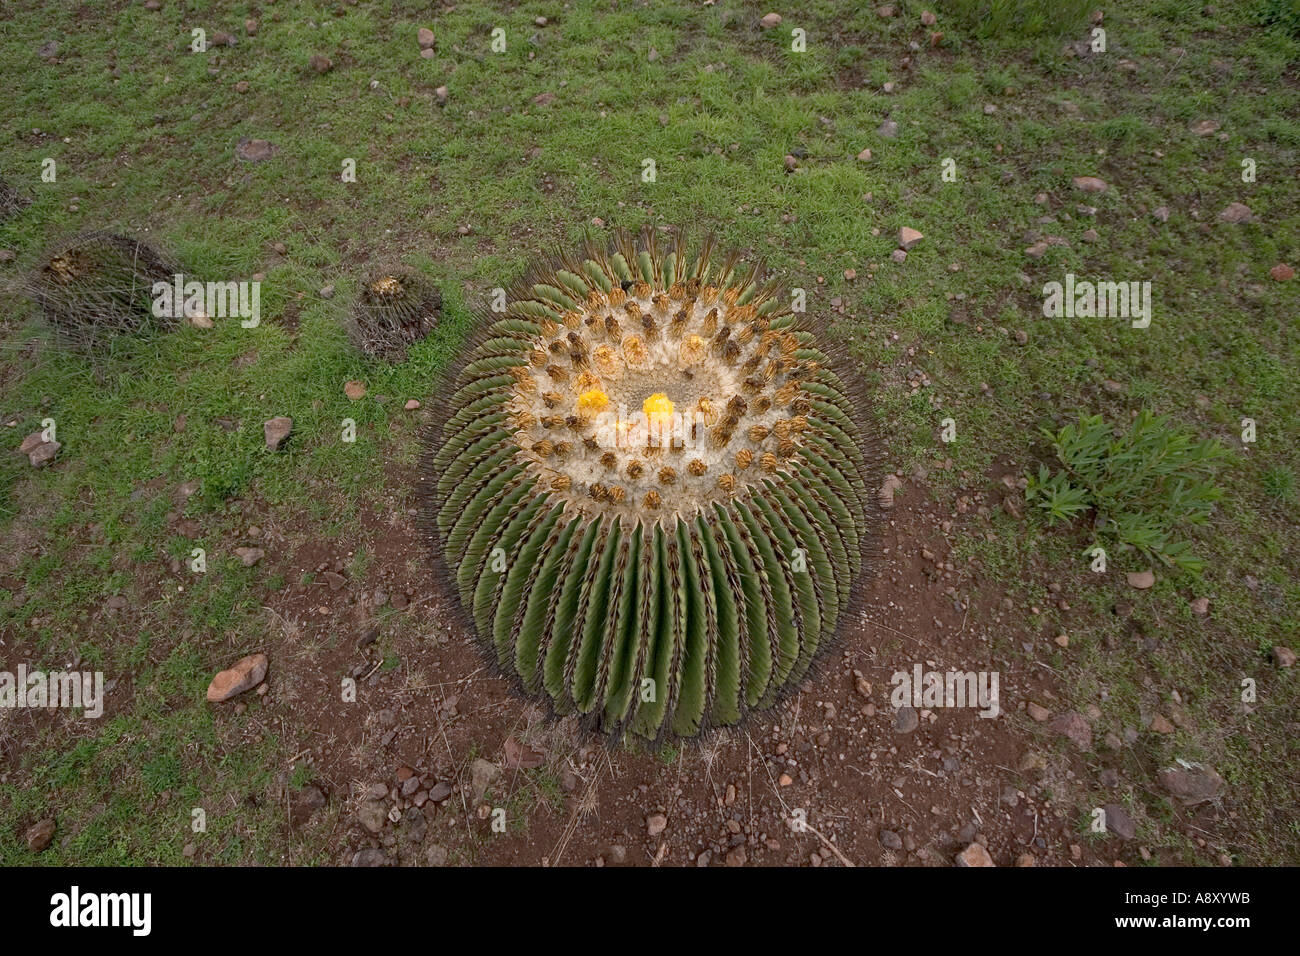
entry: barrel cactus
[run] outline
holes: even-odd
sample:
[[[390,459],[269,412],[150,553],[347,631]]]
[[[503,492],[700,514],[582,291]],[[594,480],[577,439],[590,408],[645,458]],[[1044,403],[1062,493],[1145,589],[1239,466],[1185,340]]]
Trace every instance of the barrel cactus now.
[[[140,332],[174,324],[174,318],[154,316],[153,287],[157,281],[171,286],[178,270],[166,257],[150,245],[131,237],[107,232],[91,232],[74,237],[47,251],[29,278],[26,288],[62,341],[90,353],[119,334]]]
[[[31,199],[16,188],[9,185],[4,179],[0,177],[0,223],[18,214],[30,203]]]
[[[438,321],[442,302],[440,291],[430,280],[420,273],[403,266],[383,266],[371,270],[363,283],[349,318],[349,336],[355,347],[367,354],[388,362],[399,363],[405,361],[408,347],[422,339],[431,331]]]
[[[484,317],[478,338],[447,389],[442,422],[434,424],[422,480],[427,531],[468,622],[498,667],[560,713],[575,713],[603,733],[660,741],[738,723],[752,710],[768,707],[804,678],[817,656],[851,618],[864,564],[869,456],[858,420],[861,406],[818,329],[774,282],[760,283],[760,269],[716,252],[709,240],[692,256],[680,235],[666,241],[647,231],[636,241],[621,233],[608,250],[591,243],[535,272]]]

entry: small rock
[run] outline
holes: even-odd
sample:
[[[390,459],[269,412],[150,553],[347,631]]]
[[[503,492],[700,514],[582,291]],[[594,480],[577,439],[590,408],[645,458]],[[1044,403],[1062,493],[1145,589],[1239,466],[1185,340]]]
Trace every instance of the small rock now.
[[[1196,765],[1188,767],[1173,767],[1160,771],[1157,775],[1157,781],[1167,792],[1188,804],[1194,804],[1213,799],[1219,795],[1225,783],[1222,777],[1212,769]]]
[[[667,817],[663,814],[652,814],[646,818],[647,834],[651,837],[655,837],[662,833],[666,828],[667,824]]]
[[[1164,734],[1171,734],[1175,732],[1175,726],[1162,714],[1157,713],[1152,718],[1148,726],[1153,732]]]
[[[1136,835],[1136,826],[1135,822],[1125,808],[1118,804],[1111,803],[1104,806],[1107,831],[1113,833],[1123,840],[1132,840]]]
[[[917,245],[922,240],[923,236],[919,231],[909,227],[903,227],[899,229],[898,240],[899,247],[904,250],[909,251]]]
[[[500,767],[482,758],[476,758],[471,767],[471,782],[474,800],[478,801],[482,798],[488,786],[500,774]]]
[[[1296,664],[1297,658],[1296,652],[1287,646],[1279,645],[1272,648],[1272,657],[1274,662],[1278,667],[1287,668],[1293,667]]]
[[[902,487],[903,483],[901,479],[894,475],[889,475],[884,481],[878,493],[878,504],[883,509],[891,509],[894,505],[894,495],[897,490]]]
[[[429,800],[435,803],[441,803],[451,796],[453,790],[450,784],[444,781],[439,781],[430,788],[428,794]]]
[[[1220,124],[1212,120],[1206,119],[1195,123],[1190,129],[1195,135],[1202,136],[1210,135],[1219,130]]]
[[[435,40],[434,32],[430,29],[425,27],[420,27],[417,32],[417,40],[418,46],[422,49],[428,49],[434,46]]]
[[[986,849],[978,843],[972,842],[956,856],[956,866],[961,867],[994,867],[995,865]]]
[[[319,294],[322,299],[331,299],[334,294],[334,287],[331,283],[324,286],[319,290]]]
[[[1046,253],[1050,247],[1048,243],[1043,241],[1039,241],[1025,248],[1024,254],[1030,258],[1035,259],[1041,259]]]
[[[760,19],[759,23],[761,28],[765,30],[771,29],[780,25],[783,19],[780,14],[773,12],[767,14]]]
[[[1170,215],[1170,211],[1168,207],[1162,205],[1154,209],[1152,213],[1153,217],[1162,223],[1168,221]]]
[[[899,249],[891,251],[891,260],[897,264],[902,264],[906,262],[907,255],[906,251]]]
[[[364,397],[367,393],[366,388],[362,382],[355,380],[350,380],[344,384],[344,391],[347,398],[352,401],[357,401]]]
[[[449,89],[445,86],[440,86],[435,89],[435,96],[439,105],[445,105],[449,97]]]
[[[405,402],[404,407],[405,410],[410,411],[416,410],[420,408],[422,404],[417,400],[411,399]]]
[[[1156,580],[1154,573],[1150,570],[1144,570],[1137,572],[1128,572],[1126,575],[1127,583],[1135,589],[1144,590],[1151,588],[1154,584]]]
[[[30,827],[25,832],[25,839],[29,852],[40,853],[50,845],[56,829],[55,819],[48,818],[38,822]]]
[[[211,702],[223,702],[260,684],[267,674],[268,660],[265,654],[258,653],[243,658],[230,668],[219,672],[212,680],[206,694],[207,700]]]
[[[264,556],[264,549],[253,547],[239,547],[234,549],[234,553],[238,556],[245,567],[250,567],[256,565]]]
[[[1249,223],[1253,218],[1253,214],[1249,207],[1241,203],[1234,202],[1230,204],[1222,210],[1219,216],[1220,221],[1232,224],[1238,224]]]
[[[1099,193],[1108,190],[1108,184],[1103,180],[1096,177],[1088,176],[1077,176],[1073,178],[1073,183],[1075,187],[1083,191],[1091,193]]]
[[[891,830],[881,830],[879,834],[879,840],[882,845],[891,850],[901,850],[903,847],[903,842],[899,834]]]
[[[376,799],[371,799],[362,803],[356,814],[358,820],[370,833],[379,833],[383,828],[388,817],[386,808],[383,803]]]
[[[503,746],[505,757],[504,766],[509,769],[533,769],[543,766],[547,760],[544,752],[519,742],[512,737],[508,737]]]
[[[1036,866],[1036,858],[1030,853],[1027,852],[1020,855],[1015,862],[1015,866],[1019,868],[1032,868]]]
[[[247,36],[254,36],[258,33],[259,27],[259,22],[255,19],[250,18],[245,20],[245,28]]]
[[[1032,701],[1027,704],[1027,711],[1030,717],[1037,722],[1042,723],[1050,719],[1051,714],[1048,709]]]
[[[857,156],[857,160],[865,162],[872,160],[872,153],[870,149],[866,148],[861,151]]]
[[[1192,599],[1189,606],[1194,613],[1200,616],[1204,616],[1208,614],[1209,606],[1209,599],[1204,597]]]
[[[309,65],[312,70],[318,74],[323,74],[329,71],[333,68],[332,60],[326,56],[318,54],[313,54],[309,60]]]
[[[932,26],[936,25],[937,21],[935,14],[928,10],[923,10],[920,16],[921,23],[926,26]]]
[[[236,147],[236,156],[242,160],[250,162],[260,162],[271,158],[278,149],[268,141],[263,139],[250,139],[246,138],[240,140]]]
[[[54,441],[46,441],[41,432],[35,432],[26,437],[17,450],[21,454],[26,454],[32,467],[42,467],[48,464],[57,454],[61,447],[61,443]]]
[[[1279,282],[1289,281],[1295,277],[1295,271],[1290,265],[1283,263],[1279,263],[1270,269],[1269,274],[1272,279]]]
[[[426,851],[426,861],[429,866],[443,866],[447,863],[449,856],[447,849],[441,845],[435,844],[429,847]]]
[[[250,88],[249,81],[242,80],[235,83],[235,91],[242,94],[248,92]]]
[[[877,129],[877,133],[883,138],[892,140],[896,138],[899,131],[899,127],[896,121],[890,119],[883,122]]]
[[[897,734],[908,734],[913,732],[919,727],[919,717],[915,709],[909,706],[905,706],[897,709],[894,719],[893,728]]]
[[[374,847],[368,847],[354,853],[351,862],[351,867],[379,867],[388,865],[388,858],[382,850]]]
[[[288,437],[293,427],[293,420],[286,416],[279,416],[264,422],[264,433],[266,445],[269,450],[276,451]]]
[[[729,867],[743,867],[747,862],[747,853],[744,846],[737,846],[728,852],[724,859],[725,865]]]
[[[1092,744],[1092,731],[1086,719],[1080,714],[1072,710],[1059,716],[1049,724],[1049,729],[1065,736],[1073,742],[1080,750],[1085,751],[1091,750]]]

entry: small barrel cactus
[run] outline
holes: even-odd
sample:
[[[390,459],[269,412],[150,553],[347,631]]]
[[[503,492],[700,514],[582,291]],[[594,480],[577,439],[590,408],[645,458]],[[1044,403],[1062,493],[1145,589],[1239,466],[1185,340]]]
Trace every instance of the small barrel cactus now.
[[[579,255],[564,254],[511,291],[503,310],[485,315],[480,336],[448,390],[443,419],[434,429],[422,480],[427,531],[470,623],[500,669],[517,678],[525,691],[613,736],[632,733],[656,742],[738,723],[749,711],[769,706],[804,677],[815,658],[851,618],[864,563],[869,457],[857,419],[861,407],[816,329],[774,282],[760,285],[758,268],[715,253],[710,240],[692,257],[680,235],[666,244],[648,231],[636,243],[624,232],[607,251],[589,243]]]
[[[442,303],[440,290],[422,274],[403,266],[386,266],[372,270],[364,281],[350,315],[348,326],[349,336],[354,346],[366,354],[391,363],[405,362],[408,347],[425,337],[437,323]]]
[[[178,269],[150,245],[127,236],[104,232],[93,232],[76,236],[47,252],[27,281],[28,292],[41,308],[46,319],[64,342],[89,353],[118,334],[141,332],[174,324],[175,319],[153,315],[153,287],[157,281],[171,286]]]
[[[16,188],[9,185],[4,179],[0,177],[0,221],[4,221],[16,215],[24,209],[31,201],[30,197],[26,196]]]

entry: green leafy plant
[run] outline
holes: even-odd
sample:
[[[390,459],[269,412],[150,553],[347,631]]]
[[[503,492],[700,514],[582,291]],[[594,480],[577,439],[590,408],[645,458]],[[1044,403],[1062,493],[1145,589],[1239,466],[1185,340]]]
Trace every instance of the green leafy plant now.
[[[734,255],[714,255],[710,241],[692,258],[680,236],[668,243],[648,230],[637,243],[621,232],[610,251],[588,245],[538,270],[512,290],[504,312],[487,313],[467,363],[446,392],[445,415],[427,459],[424,512],[438,558],[471,626],[497,666],[533,695],[615,737],[629,732],[658,742],[740,722],[749,711],[770,706],[803,679],[843,622],[853,621],[852,588],[863,572],[869,458],[857,420],[860,407],[806,314],[791,312],[788,295]]]
[[[1215,440],[1201,440],[1170,426],[1168,418],[1142,410],[1127,430],[1119,433],[1099,415],[1085,417],[1056,431],[1043,429],[1061,468],[1054,470],[1043,464],[1029,480],[1025,498],[1037,507],[1050,526],[1091,515],[1092,530],[1098,542],[1130,547],[1150,558],[1188,570],[1199,570],[1204,563],[1189,552],[1190,543],[1177,535],[1181,526],[1204,524],[1223,492],[1212,483],[1215,464],[1227,451]]]

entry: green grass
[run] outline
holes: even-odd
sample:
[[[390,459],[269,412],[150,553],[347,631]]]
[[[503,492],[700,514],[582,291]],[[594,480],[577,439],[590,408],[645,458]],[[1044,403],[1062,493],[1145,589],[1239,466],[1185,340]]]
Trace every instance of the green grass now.
[[[758,5],[527,5],[511,10],[472,1],[436,15],[436,56],[419,59],[414,33],[430,14],[417,3],[265,6],[256,38],[242,34],[251,5],[216,1],[199,13],[89,0],[78,8],[24,0],[0,24],[0,69],[7,79],[0,174],[35,200],[0,230],[18,262],[0,265],[1,370],[9,447],[53,417],[64,446],[54,467],[33,474],[19,455],[0,455],[0,534],[21,545],[0,590],[0,632],[33,665],[79,653],[134,686],[128,709],[109,721],[27,742],[0,793],[0,863],[28,861],[20,832],[44,806],[59,807],[60,835],[42,862],[179,862],[191,806],[208,805],[212,860],[278,860],[285,840],[270,811],[220,811],[265,786],[266,765],[297,750],[268,734],[255,747],[222,747],[226,726],[201,699],[207,678],[265,626],[260,608],[286,582],[242,567],[231,553],[250,521],[301,522],[335,537],[382,497],[385,462],[413,463],[419,446],[404,399],[425,401],[493,288],[509,285],[541,250],[611,227],[686,223],[758,252],[828,317],[880,392],[876,410],[892,467],[924,464],[941,499],[1000,460],[1047,461],[1036,434],[1091,413],[1122,422],[1144,407],[1231,449],[1220,505],[1193,539],[1207,566],[1133,598],[1140,619],[1163,640],[1153,660],[1107,643],[1115,580],[1096,581],[1068,537],[998,518],[996,541],[956,541],[996,583],[1029,601],[1024,566],[1080,582],[1075,612],[1058,620],[1074,641],[1067,662],[1080,703],[1107,689],[1106,724],[1131,727],[1173,688],[1195,703],[1196,730],[1143,755],[1153,763],[1196,751],[1233,779],[1244,862],[1296,861],[1298,841],[1273,810],[1295,802],[1284,728],[1297,700],[1293,676],[1265,664],[1267,648],[1300,639],[1294,486],[1297,410],[1296,285],[1267,278],[1276,261],[1300,264],[1295,20],[1282,4],[1238,4],[1145,0],[1107,12],[1108,54],[1086,60],[1062,56],[1062,44],[1088,36],[1090,3],[935,2],[944,45],[930,49],[919,3],[899,3],[899,16],[815,0],[772,32],[757,31]],[[47,245],[74,232],[103,226],[143,235],[171,249],[193,275],[236,280],[264,271],[260,328],[184,329],[87,359],[53,347],[16,283]],[[398,368],[371,364],[349,349],[340,319],[366,264],[397,257],[439,281],[446,301],[444,324]],[[1040,287],[1066,274],[1153,281],[1156,317],[1145,331],[1115,320],[1042,318]],[[143,617],[131,631],[101,620],[99,606],[121,592]],[[294,435],[280,454],[264,449],[261,423],[276,414],[294,418]],[[1268,686],[1253,717],[1242,716],[1231,695],[1243,674]],[[238,33],[238,46],[188,53],[192,27]],[[244,164],[233,153],[243,137],[270,139],[279,150],[267,163]],[[1037,262],[1023,256],[1031,229],[1068,239]],[[902,266],[889,261],[901,225],[926,234]],[[1229,201],[1249,204],[1258,221],[1226,227],[1216,217]],[[206,575],[166,572],[196,546],[207,550]],[[1185,611],[1189,594],[1211,596],[1214,616],[1203,625]],[[1073,175],[1100,175],[1112,188],[1088,197],[1070,187]],[[911,396],[900,383],[917,366],[934,383]],[[1243,416],[1258,421],[1259,440],[1247,450],[1238,439]],[[313,52],[331,56],[336,68],[318,77],[306,67]],[[370,396],[349,403],[342,384],[362,378]],[[196,478],[201,491],[178,506],[173,489]],[[54,38],[62,63],[48,66],[36,51]],[[952,416],[959,440],[939,443],[939,421]],[[342,159],[357,159],[358,183],[339,181]],[[790,51],[792,27],[807,30],[807,53]],[[506,29],[507,52],[490,52],[492,27]],[[1211,117],[1227,140],[1189,131]],[[43,159],[57,161],[57,183],[39,181]],[[894,141],[875,132],[887,115],[901,127]],[[358,422],[354,445],[339,440],[346,417]],[[1256,160],[1257,181],[1241,182],[1242,158]],[[655,159],[657,181],[641,181],[643,159]],[[199,523],[194,540],[176,529],[181,517]],[[957,181],[940,178],[946,157],[956,160]]]

